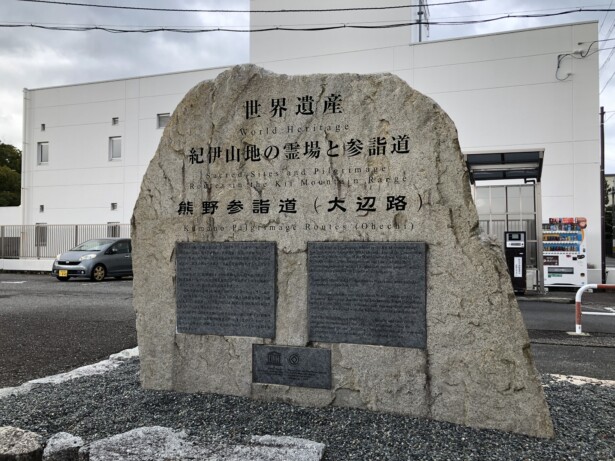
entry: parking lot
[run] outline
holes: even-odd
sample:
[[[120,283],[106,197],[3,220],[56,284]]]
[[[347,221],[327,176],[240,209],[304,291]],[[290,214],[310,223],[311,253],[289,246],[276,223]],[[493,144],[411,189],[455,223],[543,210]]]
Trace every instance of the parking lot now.
[[[137,345],[134,312],[132,308],[132,279],[107,279],[102,282],[93,282],[83,279],[72,279],[63,283],[48,275],[0,273],[0,368],[0,387],[14,386],[29,380],[72,369],[76,367],[95,362],[111,354]]]
[[[84,279],[71,279],[63,283],[48,275],[0,273],[0,388],[18,385],[29,380],[70,370],[106,358],[111,354],[136,346],[135,315],[132,306],[132,279],[106,279],[102,282],[94,282]],[[592,334],[586,338],[570,338],[565,332],[574,329],[574,305],[542,302],[535,300],[526,300],[519,303],[531,339],[534,358],[539,372],[587,376],[602,379],[615,380],[615,364],[612,359],[615,347],[615,293],[594,294],[586,294],[587,307],[583,310],[603,315],[584,315],[584,330]],[[574,297],[574,293],[568,293],[568,297]],[[564,296],[564,292],[553,296]]]

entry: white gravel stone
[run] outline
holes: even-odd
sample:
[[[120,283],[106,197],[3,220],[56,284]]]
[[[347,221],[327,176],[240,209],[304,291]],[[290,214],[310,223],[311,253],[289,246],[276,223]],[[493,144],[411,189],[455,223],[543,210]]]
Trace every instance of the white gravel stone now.
[[[66,432],[60,432],[55,434],[48,440],[43,453],[43,461],[79,461],[79,450],[85,444],[82,438]]]
[[[0,427],[0,460],[5,461],[40,461],[42,458],[44,443],[44,438],[33,432],[10,426]]]

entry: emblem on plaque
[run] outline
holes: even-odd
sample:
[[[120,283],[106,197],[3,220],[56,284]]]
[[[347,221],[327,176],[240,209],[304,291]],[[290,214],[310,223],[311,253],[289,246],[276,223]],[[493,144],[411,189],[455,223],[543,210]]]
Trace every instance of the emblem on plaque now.
[[[267,354],[267,365],[277,366],[281,366],[281,354],[277,352],[273,351]]]

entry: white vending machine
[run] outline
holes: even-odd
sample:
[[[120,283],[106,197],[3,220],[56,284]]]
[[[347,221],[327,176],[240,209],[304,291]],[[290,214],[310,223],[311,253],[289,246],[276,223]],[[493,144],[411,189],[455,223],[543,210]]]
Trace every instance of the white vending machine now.
[[[587,284],[587,253],[585,235],[585,230],[587,226],[587,220],[581,217],[571,218],[549,218],[549,223],[543,224],[543,252],[544,282],[545,286],[580,287]]]

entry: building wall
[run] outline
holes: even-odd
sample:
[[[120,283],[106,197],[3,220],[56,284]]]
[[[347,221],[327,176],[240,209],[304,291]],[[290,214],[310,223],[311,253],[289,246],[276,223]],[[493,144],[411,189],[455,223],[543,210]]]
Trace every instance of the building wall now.
[[[275,72],[287,74],[353,72],[366,73],[393,72],[414,88],[431,97],[450,115],[457,127],[462,150],[466,152],[482,152],[530,149],[545,149],[542,179],[542,218],[572,216],[588,217],[588,263],[595,268],[590,274],[590,283],[600,282],[601,252],[600,158],[599,123],[598,54],[563,58],[556,77],[558,56],[586,49],[598,38],[598,22],[592,22],[471,37],[461,39],[396,46],[375,46],[368,34],[360,35],[353,44],[357,51],[330,52],[328,47],[320,56],[312,48],[300,45],[293,34],[285,35],[285,48],[277,48],[274,59],[268,58],[270,50],[279,39],[275,32],[261,33],[252,47],[251,61]]]
[[[201,81],[214,78],[225,68],[221,68],[69,86],[24,91],[24,112],[23,219],[24,224],[96,224],[110,222],[129,223],[139,191],[141,181],[147,167],[156,150],[163,131],[157,127],[157,115],[172,112],[188,90]],[[120,136],[122,146],[121,159],[109,160],[109,138]],[[48,162],[40,165],[37,159],[37,145],[46,141],[49,147]],[[114,118],[118,118],[118,124],[111,124]],[[112,203],[117,204],[117,209],[112,210]]]
[[[253,29],[274,27],[283,25],[297,29],[323,27],[333,27],[343,25],[377,26],[384,24],[417,22],[417,8],[407,8],[376,10],[363,10],[362,8],[386,6],[398,6],[419,3],[395,0],[380,4],[371,0],[316,0],[292,2],[281,0],[250,0],[251,9],[250,22]],[[290,57],[302,57],[313,56],[318,59],[330,54],[348,53],[365,49],[407,45],[418,41],[418,26],[375,29],[361,29],[345,28],[315,32],[285,31],[261,32],[250,34],[250,50],[251,62],[286,60]],[[353,9],[353,11],[339,11],[284,13],[257,13],[256,10],[281,10],[283,9],[323,10],[328,9]],[[352,23],[348,23],[348,17],[352,17]]]
[[[22,206],[8,206],[6,207],[0,207],[0,226],[9,225],[18,225],[22,223],[21,217],[22,215]]]
[[[556,77],[557,56],[588,47],[598,36],[598,23],[592,22],[434,42],[407,44],[412,39],[407,28],[376,32],[336,31],[337,35],[285,33],[282,40],[279,32],[264,32],[251,35],[251,61],[275,72],[294,74],[326,72],[392,72],[433,99],[447,111],[457,126],[462,150],[468,152],[544,149],[545,153],[542,181],[542,220],[553,216],[584,216],[588,218],[588,262],[596,268],[590,275],[590,282],[599,281],[601,247],[600,234],[600,172],[598,68],[598,54],[591,54],[582,59],[564,58]],[[153,156],[162,133],[156,126],[156,114],[171,112],[189,89],[200,81],[213,78],[224,69],[210,69],[113,81],[25,91],[23,205],[23,223],[71,224],[82,223],[129,222],[145,169]],[[113,136],[122,136],[122,160],[109,161],[109,138]],[[37,164],[37,144],[41,142],[49,142],[49,162],[42,165]],[[251,18],[254,28],[265,23],[254,13]],[[281,3],[268,0],[258,8],[271,8]],[[337,6],[364,4],[346,0]],[[275,19],[268,15],[261,15],[269,23]],[[110,123],[115,116],[120,120],[116,126]],[[111,210],[111,203],[117,203],[117,210]]]

